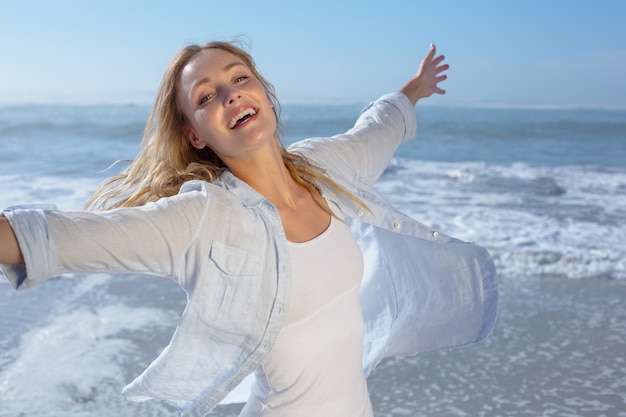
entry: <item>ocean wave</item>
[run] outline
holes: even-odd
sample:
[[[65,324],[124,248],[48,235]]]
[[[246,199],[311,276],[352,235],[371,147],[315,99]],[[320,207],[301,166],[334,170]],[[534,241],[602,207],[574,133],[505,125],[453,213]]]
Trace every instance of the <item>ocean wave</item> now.
[[[626,204],[626,171],[617,168],[587,169],[579,166],[533,167],[523,164],[493,165],[482,163],[446,163],[427,161],[403,160],[399,158],[395,162],[392,170],[381,179],[378,188],[396,205],[416,219],[466,241],[474,241],[489,248],[494,255],[501,274],[523,278],[532,275],[555,275],[573,278],[603,278],[626,279],[626,229],[622,227]]]

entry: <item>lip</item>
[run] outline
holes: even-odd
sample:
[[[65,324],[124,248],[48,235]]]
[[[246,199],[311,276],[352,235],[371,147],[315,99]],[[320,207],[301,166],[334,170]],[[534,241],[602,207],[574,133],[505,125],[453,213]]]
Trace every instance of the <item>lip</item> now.
[[[227,122],[227,127],[231,130],[235,130],[239,128],[243,127],[253,120],[256,119],[259,113],[259,109],[253,106],[249,105],[243,105],[234,110],[230,115]],[[247,109],[251,109],[256,113],[247,120],[241,124],[238,124],[231,128],[230,127],[233,120],[237,118],[237,116]]]

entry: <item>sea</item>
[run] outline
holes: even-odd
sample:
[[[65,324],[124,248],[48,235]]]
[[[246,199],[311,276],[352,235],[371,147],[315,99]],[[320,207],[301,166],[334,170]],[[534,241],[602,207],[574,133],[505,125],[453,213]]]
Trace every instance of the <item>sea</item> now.
[[[500,293],[499,317],[492,335],[477,345],[385,360],[367,380],[376,417],[587,416],[626,416],[626,109],[504,106],[448,106],[419,103],[416,110],[419,124],[417,140],[402,145],[376,186],[394,205],[416,219],[463,240],[474,242],[489,249],[498,270]],[[132,417],[165,417],[179,415],[176,409],[157,401],[130,403],[123,398],[120,390],[145,368],[168,342],[186,302],[184,293],[170,280],[152,276],[113,276],[103,274],[63,276],[26,291],[16,291],[0,276],[0,417]],[[131,159],[137,154],[149,107],[135,104],[97,105],[0,104],[0,208],[21,204],[56,204],[60,210],[79,210],[98,184],[118,171],[115,161]],[[364,104],[286,104],[282,106],[283,138],[286,145],[306,137],[334,135],[350,129]],[[223,405],[210,416],[236,417],[241,405]]]

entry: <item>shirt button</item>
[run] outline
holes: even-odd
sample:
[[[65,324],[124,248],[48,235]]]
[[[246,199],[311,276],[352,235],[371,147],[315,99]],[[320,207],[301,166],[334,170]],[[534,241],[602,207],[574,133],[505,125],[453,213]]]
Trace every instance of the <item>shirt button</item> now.
[[[363,212],[362,210],[358,210],[357,212],[357,216],[361,217],[362,215],[363,217]]]
[[[400,228],[400,223],[398,222],[394,222],[393,225],[394,229],[399,230]]]
[[[436,231],[435,230],[432,234],[433,238],[437,238],[439,237],[439,233]]]

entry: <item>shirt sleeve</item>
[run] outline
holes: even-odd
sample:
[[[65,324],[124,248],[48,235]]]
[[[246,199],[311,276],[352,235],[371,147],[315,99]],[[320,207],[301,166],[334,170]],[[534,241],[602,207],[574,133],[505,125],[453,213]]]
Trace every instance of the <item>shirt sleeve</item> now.
[[[62,212],[50,207],[14,207],[5,209],[3,213],[9,221],[15,233],[25,260],[25,265],[2,265],[2,270],[12,285],[17,289],[29,288],[53,276],[68,273],[150,273],[178,278],[184,268],[185,254],[200,229],[199,224],[206,215],[206,198],[198,192],[190,192],[159,200],[141,207],[125,208],[100,212]]]
[[[327,138],[312,138],[297,143],[291,146],[289,151],[294,151],[302,154],[325,169],[337,170],[348,169],[371,185],[383,174],[399,145],[416,137],[417,123],[414,107],[404,94],[397,92],[383,96],[365,108],[356,122],[353,128],[344,133]]]

